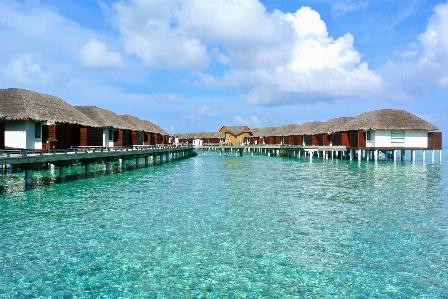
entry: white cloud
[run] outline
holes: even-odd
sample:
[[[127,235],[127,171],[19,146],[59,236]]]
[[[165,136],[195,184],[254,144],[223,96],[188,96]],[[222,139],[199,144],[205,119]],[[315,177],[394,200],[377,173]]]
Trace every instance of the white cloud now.
[[[345,1],[343,2],[337,2],[333,3],[332,8],[333,13],[337,15],[342,15],[351,12],[356,11],[361,9],[365,9],[368,5],[368,1]]]
[[[448,58],[447,60],[448,52],[448,3],[442,4],[436,6],[434,10],[435,12],[430,18],[425,32],[419,36],[418,40],[422,43],[424,50],[424,54],[421,63],[433,64],[437,64],[442,63],[446,66],[448,65]]]
[[[148,67],[157,68],[180,69],[194,71],[206,86],[213,88],[228,86],[239,88],[247,94],[242,98],[253,104],[271,105],[307,101],[311,99],[330,100],[342,97],[367,98],[380,94],[385,88],[381,78],[371,71],[353,46],[354,38],[348,33],[336,39],[329,36],[325,23],[317,12],[308,7],[302,7],[294,13],[283,13],[279,11],[267,13],[264,6],[257,0],[233,1],[184,1],[176,0],[166,1],[163,6],[156,1],[135,0],[128,2],[118,2],[112,6],[115,13],[115,23],[120,32],[126,51],[141,58]],[[221,64],[226,70],[218,77],[209,67],[213,64]],[[353,4],[359,8],[366,4],[361,1]]]
[[[240,116],[235,116],[234,119],[235,122],[242,125],[246,125],[250,127],[253,127],[261,125],[263,122],[256,116],[251,116],[247,119],[244,118]]]
[[[88,43],[81,47],[78,54],[78,57],[81,63],[84,67],[96,69],[101,69],[111,67],[123,67],[123,63],[121,55],[117,52],[113,52],[108,49],[106,44],[99,41],[93,38],[91,38]]]
[[[406,100],[423,100],[427,98],[429,94],[448,89],[448,35],[445,33],[448,32],[448,3],[438,5],[435,7],[433,15],[429,19],[425,32],[418,36],[418,44],[412,43],[410,52],[405,52],[404,58],[416,58],[411,62],[402,63],[400,64],[390,63],[386,65],[383,71],[383,77],[388,80],[393,88],[400,91],[402,94],[396,93],[397,99]]]
[[[207,106],[203,106],[198,110],[198,114],[202,115],[211,116],[215,116],[219,115],[219,111],[216,110]]]
[[[4,77],[6,81],[15,82],[20,84],[33,85],[58,85],[66,81],[65,80],[64,77],[56,72],[42,65],[42,60],[38,58],[34,58],[29,55],[24,55],[10,59],[8,64],[2,67],[1,71],[2,77]]]

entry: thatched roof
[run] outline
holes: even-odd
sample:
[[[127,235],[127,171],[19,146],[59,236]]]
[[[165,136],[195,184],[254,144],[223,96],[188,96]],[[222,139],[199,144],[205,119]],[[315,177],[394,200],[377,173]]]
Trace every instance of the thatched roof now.
[[[439,128],[420,118],[404,110],[390,109],[382,109],[363,113],[358,116],[343,126],[339,128],[339,131],[376,130],[415,130],[432,131],[439,130]]]
[[[137,131],[149,133],[159,133],[163,135],[169,135],[165,132],[164,132],[161,128],[150,122],[128,114],[124,114],[126,115],[119,115],[120,118],[125,122],[132,126],[134,131]]]
[[[327,133],[325,134],[330,134],[334,132],[338,132],[342,126],[343,126],[355,118],[353,117],[341,117],[339,118],[334,118],[327,121],[323,123],[319,126],[316,129],[315,135],[316,134],[322,134]]]
[[[263,128],[257,131],[252,135],[255,137],[265,137],[272,136],[271,133],[277,129],[279,128],[277,127],[265,127],[267,128]]]
[[[282,126],[271,132],[271,136],[290,136],[292,132],[298,128],[300,126],[297,124],[290,124]]]
[[[317,128],[323,124],[323,122],[315,121],[311,121],[313,122],[308,122],[300,125],[290,132],[290,135],[311,135],[316,134],[315,131],[317,131]]]
[[[100,127],[96,122],[85,115],[64,101],[57,97],[36,92],[18,88],[10,88],[6,89],[0,89],[0,118],[6,120],[32,120],[42,122],[69,124],[86,126],[91,127]]]
[[[74,106],[74,108],[81,112],[91,119],[92,119],[102,127],[105,128],[112,128],[122,130],[134,130],[134,127],[130,125],[126,122],[118,115],[111,111],[106,109],[93,106]]]
[[[238,135],[242,133],[251,133],[251,130],[246,126],[224,126],[218,131],[221,132],[227,132],[232,134],[233,135]]]
[[[159,126],[157,124],[150,122],[154,129],[155,130],[154,133],[158,133],[162,135],[169,135],[168,133]],[[143,120],[146,121],[148,120]]]

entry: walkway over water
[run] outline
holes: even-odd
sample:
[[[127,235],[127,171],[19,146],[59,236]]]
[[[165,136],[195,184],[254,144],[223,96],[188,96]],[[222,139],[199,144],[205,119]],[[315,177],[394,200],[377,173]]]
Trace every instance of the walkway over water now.
[[[310,160],[314,157],[328,159],[334,159],[365,160],[367,161],[372,160],[377,161],[381,159],[397,161],[398,159],[405,160],[406,155],[406,151],[410,151],[410,161],[416,161],[416,151],[422,151],[422,161],[426,160],[426,150],[418,148],[387,148],[361,149],[351,148],[344,146],[309,146],[287,145],[252,145],[236,146],[214,145],[207,145],[203,146],[194,146],[196,151],[202,151],[204,155],[208,151],[218,151],[220,155],[227,155],[232,154],[242,156],[246,153],[253,154],[262,154],[278,156],[299,158],[308,156]],[[431,150],[431,157],[433,163],[435,160],[435,150]],[[439,161],[442,161],[442,150],[439,150]]]
[[[33,180],[33,171],[41,169],[51,164],[59,168],[59,177],[62,179],[66,177],[66,167],[73,165],[84,165],[86,177],[90,176],[90,164],[95,163],[104,163],[106,167],[106,174],[111,174],[111,163],[115,161],[121,161],[121,169],[125,172],[127,165],[127,160],[135,160],[136,169],[140,167],[140,159],[144,159],[144,167],[148,167],[151,160],[152,164],[167,162],[187,158],[201,152],[204,156],[208,152],[213,151],[225,156],[232,155],[238,156],[259,154],[260,155],[313,159],[313,157],[326,159],[339,159],[375,161],[384,160],[402,161],[406,160],[406,151],[410,151],[410,161],[416,161],[416,151],[421,150],[423,163],[426,159],[426,149],[355,149],[344,146],[301,146],[279,145],[257,145],[235,146],[212,145],[198,146],[183,145],[178,147],[164,146],[135,146],[131,148],[79,147],[66,150],[46,151],[12,150],[0,151],[0,163],[2,170],[6,170],[6,165],[10,165],[14,168],[19,168],[25,171],[25,185],[31,185]],[[432,162],[435,162],[435,151],[432,149]],[[438,161],[442,160],[442,150]]]
[[[135,159],[137,169],[140,164],[139,159],[144,158],[144,167],[148,167],[150,158],[154,163],[158,158],[160,163],[176,160],[189,157],[195,154],[192,146],[167,147],[153,146],[135,146],[131,148],[82,147],[64,150],[48,151],[12,150],[0,151],[0,165],[4,168],[8,165],[25,170],[25,184],[32,184],[32,179],[33,171],[41,169],[49,164],[53,164],[59,168],[59,177],[65,178],[65,166],[80,164],[85,165],[85,171],[86,175],[90,175],[90,164],[104,162],[106,165],[106,173],[111,173],[111,162],[121,160],[122,162],[122,170],[126,171],[126,160],[131,160]]]

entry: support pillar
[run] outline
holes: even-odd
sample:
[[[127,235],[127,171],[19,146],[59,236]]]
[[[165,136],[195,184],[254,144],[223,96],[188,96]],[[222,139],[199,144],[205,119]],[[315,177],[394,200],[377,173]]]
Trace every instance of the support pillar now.
[[[361,161],[362,159],[362,149],[358,149],[358,161]]]
[[[393,161],[396,162],[397,160],[397,150],[393,150]]]
[[[65,166],[60,166],[59,169],[59,178],[64,179],[66,177]]]
[[[33,170],[25,170],[25,185],[32,185],[33,175]]]
[[[440,149],[439,152],[439,162],[442,162],[442,149]]]
[[[422,161],[425,162],[426,162],[426,150],[423,150],[422,153]]]
[[[85,176],[86,178],[90,176],[90,163],[86,163],[88,164],[85,164]]]
[[[126,171],[126,166],[127,168],[126,161],[125,159],[122,159],[122,171]]]
[[[140,168],[139,167],[139,158],[136,158],[136,169]]]
[[[106,174],[110,174],[111,172],[111,163],[110,161],[106,161]]]
[[[405,150],[401,150],[401,161],[405,161]]]
[[[149,166],[149,158],[147,155],[144,159],[145,163],[144,161],[145,165],[145,168]]]
[[[374,152],[374,159],[376,163],[378,160],[379,152],[380,151],[376,150]]]
[[[415,150],[411,150],[411,162],[415,162],[415,154],[416,156]]]

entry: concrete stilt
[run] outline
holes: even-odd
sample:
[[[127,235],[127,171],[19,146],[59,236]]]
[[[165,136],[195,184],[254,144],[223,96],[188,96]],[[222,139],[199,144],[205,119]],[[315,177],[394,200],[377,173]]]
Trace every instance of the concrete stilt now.
[[[416,155],[415,150],[411,150],[411,161],[414,162],[415,162],[415,157]]]
[[[88,164],[85,164],[85,174],[86,178],[90,176],[90,163],[86,163]]]
[[[442,162],[442,150],[439,150],[439,162]]]
[[[362,149],[358,149],[358,161],[361,161],[362,159]]]
[[[33,175],[33,171],[31,170],[25,170],[25,185],[32,185]]]
[[[393,161],[396,162],[397,160],[397,150],[393,150]]]
[[[379,155],[379,151],[377,150],[375,150],[374,155],[374,159],[376,163],[378,160]]]
[[[111,172],[111,163],[110,161],[106,161],[106,174],[110,174]]]
[[[422,153],[422,161],[425,162],[426,162],[426,150],[423,150]]]
[[[66,176],[65,166],[60,166],[59,169],[59,178],[64,179]]]
[[[145,168],[149,166],[149,157],[148,156],[144,158],[145,163],[144,161],[145,165],[144,163],[145,167]]]
[[[136,169],[140,168],[139,167],[139,158],[136,158]]]
[[[126,166],[127,168],[126,161],[125,159],[122,159],[122,171],[126,171]]]
[[[401,150],[401,161],[405,161],[405,150]]]
[[[435,160],[435,150],[432,150],[432,156],[431,154],[432,158],[431,156],[432,160],[431,158],[433,164]]]

